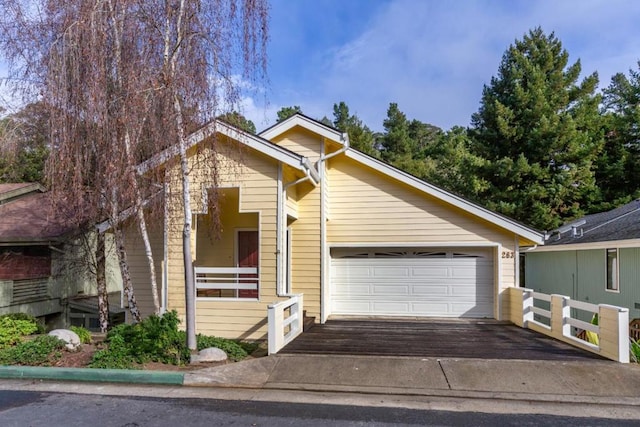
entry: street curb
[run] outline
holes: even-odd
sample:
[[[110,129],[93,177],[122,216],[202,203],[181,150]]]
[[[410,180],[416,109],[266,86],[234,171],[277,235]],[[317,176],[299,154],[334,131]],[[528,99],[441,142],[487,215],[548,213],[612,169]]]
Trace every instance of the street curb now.
[[[99,382],[143,384],[176,385],[183,385],[184,379],[184,373],[180,372],[149,371],[137,370],[113,369],[73,368],[56,368],[21,366],[0,366],[0,379],[34,379],[68,381]]]

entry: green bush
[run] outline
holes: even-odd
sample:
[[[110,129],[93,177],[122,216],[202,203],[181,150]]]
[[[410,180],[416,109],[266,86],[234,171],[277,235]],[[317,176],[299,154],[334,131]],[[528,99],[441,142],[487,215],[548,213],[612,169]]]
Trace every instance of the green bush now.
[[[8,316],[0,317],[0,349],[12,346],[20,342],[23,336],[32,334],[38,331],[38,327],[35,320],[17,320]]]
[[[69,329],[77,334],[82,344],[89,344],[93,341],[92,340],[91,332],[85,328],[76,326],[71,326]]]
[[[205,348],[214,347],[221,349],[225,352],[230,360],[235,361],[239,361],[247,357],[248,354],[241,344],[233,340],[223,338],[207,336],[199,334],[197,336],[197,348],[199,351]]]
[[[64,341],[52,336],[44,335],[38,337],[33,340],[20,343],[14,346],[5,348],[0,351],[0,364],[9,365],[46,366],[50,366],[51,362],[61,358],[61,351],[65,345]]]
[[[4,318],[8,318],[14,320],[19,320],[33,322],[37,327],[37,331],[34,333],[40,334],[44,334],[46,331],[43,321],[31,315],[24,313],[8,313],[0,316],[0,320]]]
[[[189,359],[189,352],[186,347],[183,333],[178,331],[179,322],[176,312],[172,311],[160,316],[153,315],[136,324],[124,324],[116,326],[107,334],[106,341],[108,345],[108,349],[97,352],[91,364],[92,367],[120,367],[120,365],[130,365],[134,363],[146,363],[151,361],[177,365],[184,365]]]
[[[135,360],[131,355],[122,335],[113,335],[110,340],[107,348],[95,352],[89,366],[90,368],[113,369],[135,369]]]
[[[172,311],[160,316],[153,315],[137,324],[122,324],[115,327],[107,334],[106,340],[107,348],[96,352],[89,366],[95,368],[107,368],[130,369],[138,364],[150,362],[158,362],[176,365],[182,365],[189,362],[190,353],[186,345],[186,332],[178,330],[179,320],[176,312]],[[210,347],[217,347],[224,351],[232,361],[238,361],[247,357],[247,353],[242,344],[232,340],[207,336],[199,334],[197,338],[197,346],[198,350]],[[244,343],[251,351],[256,348],[256,344]]]
[[[640,342],[637,341],[632,338],[630,338],[630,360],[636,363],[640,363]]]

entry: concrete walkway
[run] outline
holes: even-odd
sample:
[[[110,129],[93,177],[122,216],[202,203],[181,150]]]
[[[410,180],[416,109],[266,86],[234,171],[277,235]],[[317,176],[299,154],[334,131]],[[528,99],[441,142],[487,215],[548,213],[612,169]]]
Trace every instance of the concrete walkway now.
[[[275,355],[212,368],[198,370],[185,374],[184,385],[193,386],[286,390],[325,391],[394,395],[441,396],[577,403],[590,403],[640,405],[640,366],[633,364],[626,365],[605,361],[572,361],[568,362],[550,361],[464,359],[434,359],[390,357],[303,355]]]

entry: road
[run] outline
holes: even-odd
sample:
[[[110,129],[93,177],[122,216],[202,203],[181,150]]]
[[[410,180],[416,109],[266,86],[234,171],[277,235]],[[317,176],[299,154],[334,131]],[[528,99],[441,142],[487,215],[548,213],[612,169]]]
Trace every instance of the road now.
[[[306,426],[459,426],[586,426],[639,425],[637,420],[621,420],[602,418],[568,417],[540,414],[503,414],[456,411],[422,410],[399,408],[258,401],[185,398],[122,396],[110,396],[34,391],[0,390],[0,426],[6,427],[41,426],[51,427],[100,426],[128,427],[159,426]]]

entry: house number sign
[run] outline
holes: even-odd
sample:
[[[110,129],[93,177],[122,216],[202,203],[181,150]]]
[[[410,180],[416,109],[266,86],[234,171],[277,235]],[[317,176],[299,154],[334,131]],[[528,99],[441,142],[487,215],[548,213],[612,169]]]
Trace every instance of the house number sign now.
[[[500,256],[504,259],[510,259],[514,258],[514,252],[512,251],[502,251],[502,256]]]

